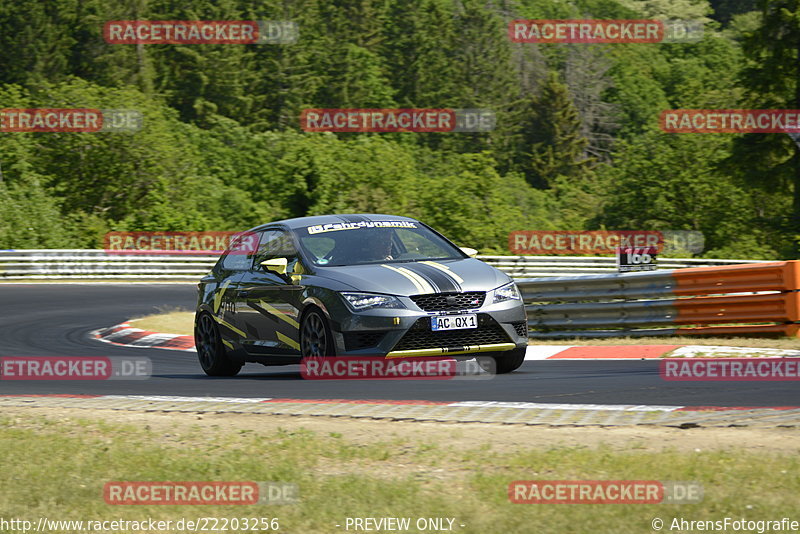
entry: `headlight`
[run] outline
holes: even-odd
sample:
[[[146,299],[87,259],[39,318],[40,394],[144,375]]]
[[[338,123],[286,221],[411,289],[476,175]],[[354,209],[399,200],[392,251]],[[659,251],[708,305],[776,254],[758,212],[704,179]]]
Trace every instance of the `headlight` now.
[[[521,296],[519,290],[514,282],[511,282],[494,290],[494,296],[493,303],[497,303],[502,302],[509,300],[521,300]]]
[[[404,308],[402,304],[396,297],[392,296],[368,293],[343,292],[341,295],[354,311],[362,311],[374,308]]]

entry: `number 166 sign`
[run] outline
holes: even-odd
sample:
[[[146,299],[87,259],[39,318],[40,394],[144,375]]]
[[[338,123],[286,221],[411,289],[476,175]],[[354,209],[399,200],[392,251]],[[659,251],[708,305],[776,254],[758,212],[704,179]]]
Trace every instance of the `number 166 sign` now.
[[[648,271],[657,269],[656,247],[628,248],[616,247],[616,253],[618,272]]]

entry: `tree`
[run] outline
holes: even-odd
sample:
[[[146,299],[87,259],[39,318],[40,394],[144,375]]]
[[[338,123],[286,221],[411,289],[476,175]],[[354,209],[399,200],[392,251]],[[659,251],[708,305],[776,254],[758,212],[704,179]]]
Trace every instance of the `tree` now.
[[[758,0],[711,0],[711,5],[714,12],[712,18],[724,24],[730,23],[736,16],[753,11],[757,9]]]
[[[612,65],[606,46],[600,45],[591,48],[583,45],[570,45],[565,71],[565,82],[568,88],[581,121],[580,135],[587,140],[586,153],[598,160],[607,160],[613,141],[613,134],[619,127],[617,117],[619,113],[618,106],[606,101],[607,91],[614,86],[614,80],[607,74]]]
[[[441,231],[460,245],[479,249],[485,253],[508,254],[508,234],[515,230],[554,229],[557,218],[552,200],[547,193],[531,188],[520,175],[514,174],[499,175],[495,169],[496,164],[488,153],[450,155],[432,154],[427,158],[425,168],[418,192],[422,219]]]
[[[46,80],[60,80],[70,74],[70,49],[75,43],[75,39],[71,31],[79,21],[76,20],[77,0],[25,0],[18,2],[0,2],[0,83],[31,84]]]
[[[747,91],[744,101],[747,107],[761,109],[800,109],[800,67],[798,61],[800,54],[800,2],[796,0],[760,0],[761,24],[756,30],[745,37],[744,52],[749,63],[740,80]],[[771,215],[776,228],[792,235],[792,243],[783,249],[794,258],[800,258],[800,146],[796,145],[787,134],[748,134],[737,139],[728,167],[749,189],[772,195],[780,191],[791,198],[791,208],[781,214],[779,204]]]
[[[705,23],[711,20],[706,16],[713,12],[708,0],[618,0],[619,3],[630,9],[640,12],[645,18],[692,20],[699,20]]]
[[[61,216],[59,202],[48,193],[44,185],[48,178],[36,172],[35,165],[36,148],[33,138],[28,134],[0,137],[0,248],[69,248],[74,245],[70,232],[60,220]]]
[[[586,155],[587,139],[581,136],[581,121],[566,86],[560,82],[558,74],[552,71],[543,87],[540,95],[532,100],[523,133],[528,149],[526,153],[527,162],[524,166],[529,183],[535,187],[545,189],[553,187],[559,179],[578,184],[590,178],[594,161]]]
[[[650,132],[631,142],[622,142],[613,166],[604,166],[599,169],[608,186],[608,194],[600,216],[594,221],[594,225],[623,230],[694,230],[704,233],[708,257],[761,258],[775,258],[778,252],[774,246],[776,234],[761,224],[761,206],[730,178],[726,176],[720,165],[729,152],[730,139],[723,136]]]

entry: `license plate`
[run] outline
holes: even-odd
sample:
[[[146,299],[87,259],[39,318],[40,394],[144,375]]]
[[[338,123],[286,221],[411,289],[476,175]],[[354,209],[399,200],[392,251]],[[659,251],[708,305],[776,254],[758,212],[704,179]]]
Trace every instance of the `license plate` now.
[[[456,330],[461,329],[473,329],[477,328],[477,315],[471,315],[443,316],[431,317],[431,327],[432,331]]]

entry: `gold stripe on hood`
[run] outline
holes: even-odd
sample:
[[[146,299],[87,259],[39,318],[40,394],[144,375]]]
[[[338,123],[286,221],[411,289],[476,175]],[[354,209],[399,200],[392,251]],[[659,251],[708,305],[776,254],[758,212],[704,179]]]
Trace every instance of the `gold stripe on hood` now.
[[[402,275],[412,282],[420,294],[430,293],[434,293],[436,292],[432,286],[424,279],[415,273],[403,268],[394,267],[386,264],[382,264],[383,267],[394,271]]]

